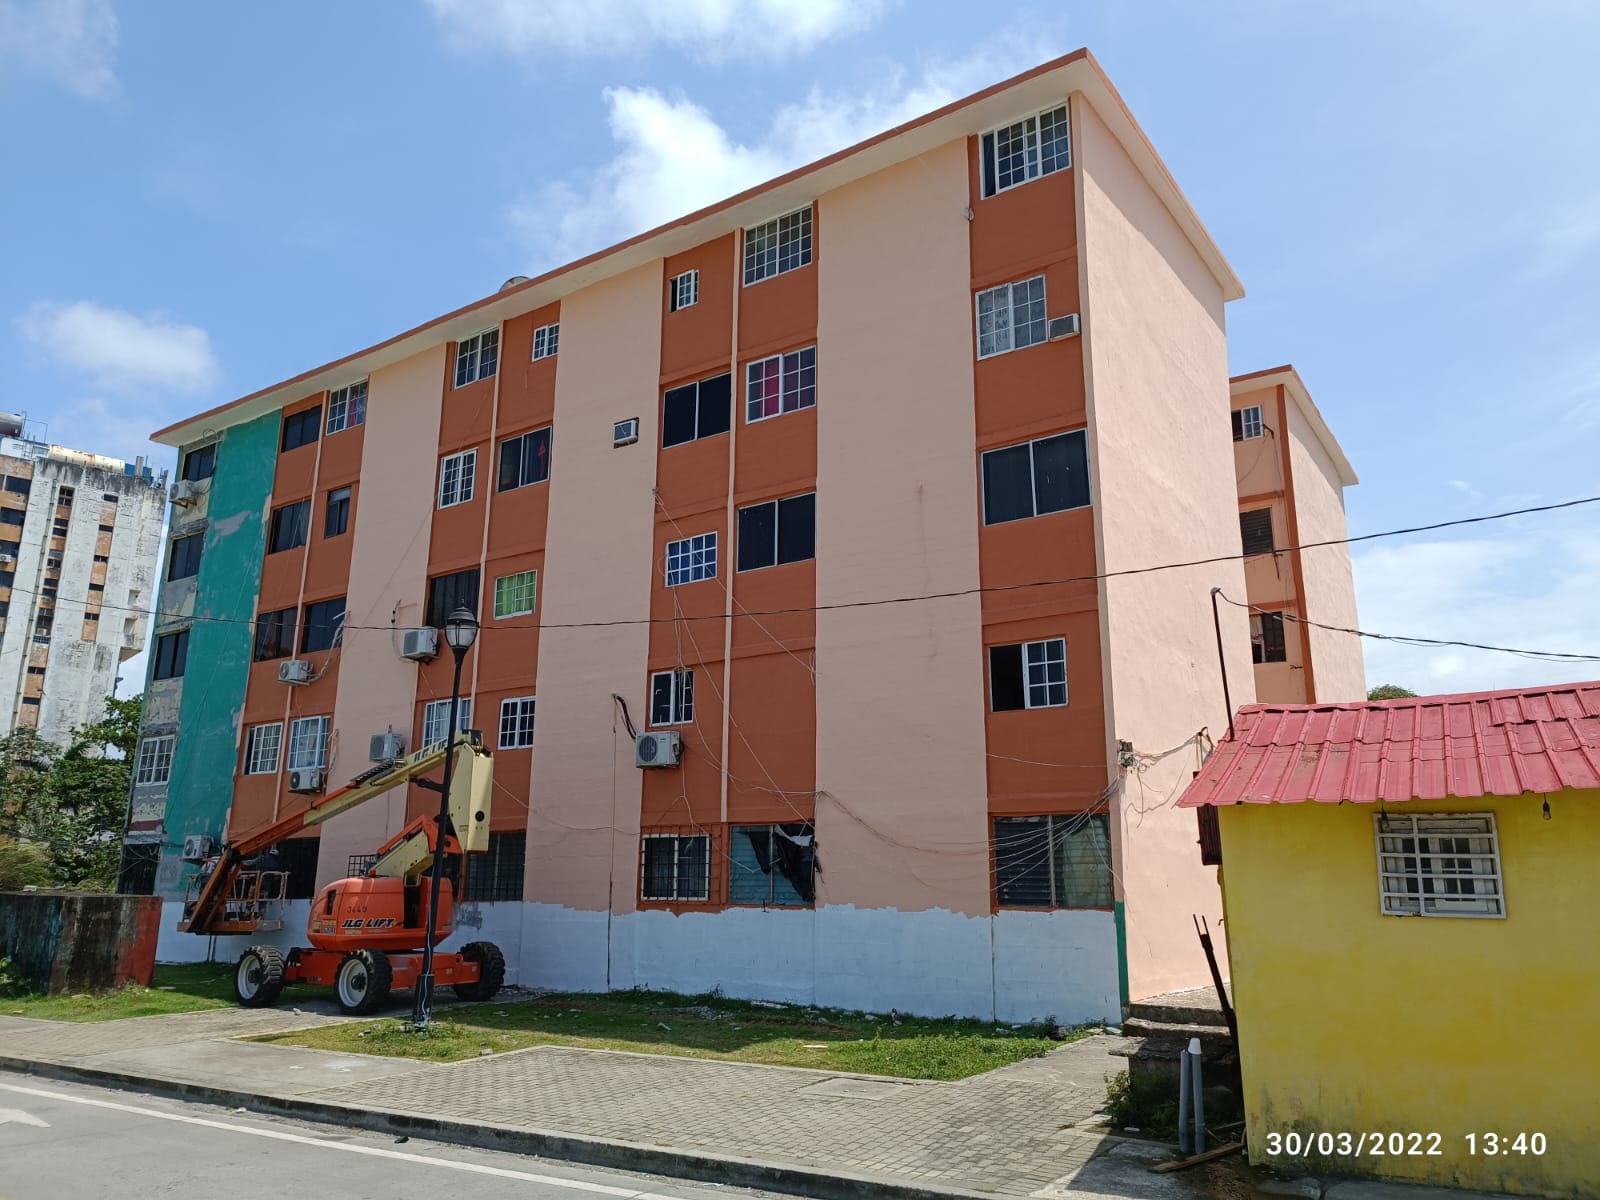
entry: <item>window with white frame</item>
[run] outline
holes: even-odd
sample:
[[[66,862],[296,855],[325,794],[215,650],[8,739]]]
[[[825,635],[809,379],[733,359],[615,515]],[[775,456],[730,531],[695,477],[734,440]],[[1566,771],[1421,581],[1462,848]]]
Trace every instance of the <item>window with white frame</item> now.
[[[717,573],[717,533],[713,531],[680,540],[667,542],[665,586],[672,587],[716,578]]]
[[[978,358],[985,358],[1045,342],[1047,338],[1046,293],[1045,278],[1042,274],[1027,279],[1001,285],[976,293],[976,309],[978,336]]]
[[[816,401],[816,347],[808,347],[797,351],[775,355],[747,365],[747,423],[814,406]]]
[[[253,726],[247,731],[244,773],[248,775],[277,774],[281,754],[282,724],[278,722]]]
[[[527,748],[533,746],[536,698],[530,696],[504,699],[501,703],[499,730],[499,749]]]
[[[438,507],[442,508],[472,501],[475,490],[476,449],[443,457],[441,461],[440,473]]]
[[[496,578],[495,582],[494,601],[494,615],[496,619],[532,614],[536,609],[537,587],[537,570],[530,570]]]
[[[555,356],[558,350],[559,328],[559,323],[554,323],[537,328],[534,332],[532,358],[535,361]]]
[[[745,230],[744,267],[743,284],[750,285],[811,263],[813,250],[811,205]]]
[[[641,899],[649,901],[706,901],[709,897],[710,837],[705,834],[683,836],[679,835],[647,834],[642,839]]]
[[[672,278],[669,287],[669,311],[675,311],[695,305],[698,300],[698,270],[694,269],[682,273]]]
[[[981,150],[984,197],[990,197],[999,192],[1071,166],[1068,106],[1062,104],[985,133],[981,139]]]
[[[651,701],[649,723],[651,727],[693,723],[694,671],[690,669],[653,673],[651,677]]]
[[[993,646],[989,648],[991,703],[994,712],[1062,706],[1068,703],[1065,639],[1054,638],[1017,644]]]
[[[291,723],[286,768],[290,770],[326,768],[330,717],[325,715],[298,719]]]
[[[450,700],[446,699],[426,703],[423,711],[422,746],[427,747],[445,740],[449,724]],[[457,719],[457,733],[470,728],[472,705],[471,698],[460,698]]]
[[[327,410],[326,433],[331,434],[362,425],[364,421],[368,382],[363,380],[330,392]]]
[[[1264,429],[1261,405],[1254,405],[1232,412],[1232,429],[1234,441],[1250,440],[1262,437]]]
[[[139,746],[134,779],[135,785],[150,785],[167,783],[169,779],[175,741],[174,735],[141,739]]]
[[[1431,814],[1398,814],[1386,812],[1374,815],[1380,883],[1381,912],[1386,915],[1449,917],[1502,918],[1506,915],[1494,814],[1490,813]]]
[[[458,388],[479,380],[491,377],[496,373],[498,363],[499,329],[491,329],[457,342],[454,385]]]

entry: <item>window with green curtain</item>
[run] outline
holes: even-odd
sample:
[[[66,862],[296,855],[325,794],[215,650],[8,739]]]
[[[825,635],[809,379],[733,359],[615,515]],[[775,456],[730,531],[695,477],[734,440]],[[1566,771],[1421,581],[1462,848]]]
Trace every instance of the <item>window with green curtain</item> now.
[[[537,570],[529,571],[498,577],[495,582],[494,614],[497,619],[513,616],[533,613],[536,608]]]

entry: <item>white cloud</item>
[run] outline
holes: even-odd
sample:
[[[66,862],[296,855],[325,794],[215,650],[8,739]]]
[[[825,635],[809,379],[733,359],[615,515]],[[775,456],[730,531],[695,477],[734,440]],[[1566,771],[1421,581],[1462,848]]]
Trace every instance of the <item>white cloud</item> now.
[[[1591,508],[1521,519],[1496,536],[1464,540],[1380,545],[1359,551],[1354,558],[1360,628],[1377,633],[1435,638],[1514,648],[1600,656],[1600,629],[1593,621],[1594,597],[1600,594],[1600,540],[1595,534],[1600,515]],[[1416,647],[1365,638],[1363,645],[1369,684],[1395,682],[1420,693],[1471,691],[1600,678],[1600,662],[1558,662],[1461,647]]]
[[[219,373],[207,332],[197,326],[171,323],[159,315],[140,316],[87,301],[64,303],[41,301],[31,307],[20,322],[25,336],[48,351],[62,366],[91,376],[98,386],[119,392],[151,386],[180,392],[202,392],[214,386]]]
[[[653,88],[610,88],[604,92],[616,152],[611,160],[586,176],[560,181],[509,207],[506,218],[528,248],[535,271],[551,268],[686,214],[914,118],[1050,56],[1035,39],[1001,38],[960,61],[930,65],[913,80],[902,67],[886,71],[881,85],[856,93],[828,93],[815,89],[800,102],[778,110],[763,136],[746,144],[735,140],[705,108],[683,95],[668,96]]]
[[[875,21],[891,0],[424,0],[438,22],[444,26],[449,42],[459,50],[497,49],[520,55],[614,53],[661,45],[682,49],[707,59],[738,58],[771,59],[789,53],[809,51],[822,42],[863,29]]]
[[[115,62],[119,38],[119,22],[110,0],[0,0],[0,61],[18,60],[25,70],[51,78],[82,97],[93,99],[108,97],[116,91]]]

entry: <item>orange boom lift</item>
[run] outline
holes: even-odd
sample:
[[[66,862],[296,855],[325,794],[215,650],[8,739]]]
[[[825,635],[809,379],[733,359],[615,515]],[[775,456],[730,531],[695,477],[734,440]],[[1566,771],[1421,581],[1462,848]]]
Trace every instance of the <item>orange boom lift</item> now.
[[[315,896],[308,923],[308,947],[251,946],[240,958],[235,977],[236,995],[243,1006],[262,1007],[274,1004],[284,984],[302,982],[334,986],[342,1012],[366,1014],[380,1007],[393,989],[413,987],[421,970],[429,903],[426,875],[436,854],[461,855],[487,851],[492,790],[492,758],[477,730],[456,735],[449,801],[451,829],[441,849],[438,814],[418,816],[382,847],[365,875],[331,882]],[[310,807],[225,846],[208,870],[193,879],[179,930],[201,934],[244,934],[283,927],[272,915],[283,898],[287,872],[252,868],[250,860],[296,833],[318,825],[396,787],[414,783],[439,792],[443,785],[421,778],[446,762],[447,744],[441,741],[398,761],[378,765],[341,788],[315,799]],[[463,1000],[488,1000],[503,987],[504,954],[491,942],[472,942],[456,953],[434,953],[433,972],[439,984],[449,983]],[[435,946],[453,930],[453,889],[448,878],[442,881]]]

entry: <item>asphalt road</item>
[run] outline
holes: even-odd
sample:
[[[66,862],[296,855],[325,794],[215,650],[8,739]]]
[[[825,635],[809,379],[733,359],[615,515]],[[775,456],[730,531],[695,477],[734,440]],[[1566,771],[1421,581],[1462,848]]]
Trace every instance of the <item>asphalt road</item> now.
[[[493,1200],[775,1200],[762,1193],[575,1166],[546,1160],[368,1133],[120,1091],[0,1072],[0,1200],[138,1200],[145,1197],[203,1200],[264,1197],[286,1200],[427,1200],[464,1195]]]

